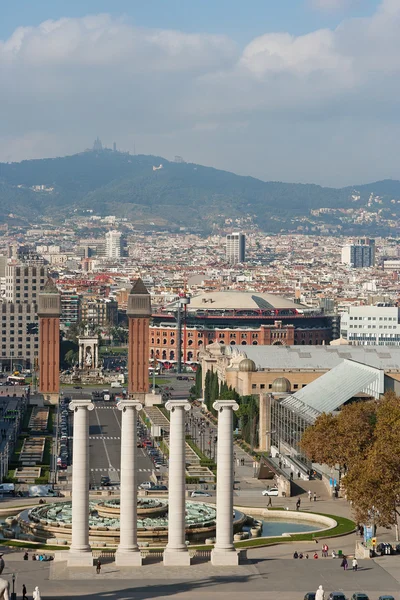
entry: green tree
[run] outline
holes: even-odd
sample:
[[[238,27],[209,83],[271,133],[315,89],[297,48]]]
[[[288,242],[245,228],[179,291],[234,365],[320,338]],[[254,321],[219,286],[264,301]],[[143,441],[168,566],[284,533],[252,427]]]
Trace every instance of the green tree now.
[[[398,540],[398,532],[400,488],[400,399],[391,393],[385,395],[379,402],[373,401],[351,404],[343,408],[339,415],[320,415],[313,426],[307,429],[303,436],[302,447],[312,461],[325,463],[331,466],[340,466],[345,474],[342,483],[357,519],[361,522],[378,526],[396,526],[396,534]]]
[[[211,373],[213,373],[209,370],[208,369],[205,377],[204,396],[204,401],[207,408],[209,408],[210,404],[210,399],[211,391],[210,387],[211,379]]]
[[[72,349],[71,349],[66,352],[64,359],[67,364],[72,367],[72,366],[76,364],[78,360],[78,352]]]
[[[201,398],[202,394],[202,368],[200,364],[197,368],[196,372],[195,383],[195,390],[196,398]]]

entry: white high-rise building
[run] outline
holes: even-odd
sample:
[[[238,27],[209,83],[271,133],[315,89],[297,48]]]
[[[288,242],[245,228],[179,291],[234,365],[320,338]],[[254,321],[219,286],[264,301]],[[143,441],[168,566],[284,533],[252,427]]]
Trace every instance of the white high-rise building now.
[[[106,241],[105,253],[106,257],[112,259],[121,257],[122,253],[122,233],[116,230],[111,231],[107,232],[105,237]]]
[[[245,234],[239,232],[235,232],[226,236],[226,259],[230,264],[243,263],[245,260]]]
[[[377,345],[400,346],[400,308],[393,306],[378,306],[350,306],[348,313],[341,314],[341,337],[347,340],[350,345]]]

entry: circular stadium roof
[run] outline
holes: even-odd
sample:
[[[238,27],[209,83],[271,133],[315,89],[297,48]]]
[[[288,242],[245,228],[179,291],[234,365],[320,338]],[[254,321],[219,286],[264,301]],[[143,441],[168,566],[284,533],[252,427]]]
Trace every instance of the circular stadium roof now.
[[[302,306],[280,296],[269,293],[248,292],[234,291],[220,291],[218,292],[208,292],[191,298],[189,306],[189,310],[208,310],[208,311],[225,309],[248,310],[289,309],[298,309]]]

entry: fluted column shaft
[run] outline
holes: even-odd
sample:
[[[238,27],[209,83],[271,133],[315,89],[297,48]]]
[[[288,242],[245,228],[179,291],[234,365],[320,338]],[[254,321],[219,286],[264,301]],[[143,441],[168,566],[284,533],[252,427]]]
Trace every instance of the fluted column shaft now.
[[[237,564],[237,554],[233,544],[233,495],[234,473],[233,446],[233,411],[238,409],[238,404],[231,400],[219,400],[214,403],[214,408],[218,413],[217,469],[217,500],[216,505],[217,509],[216,542],[215,546],[212,552],[212,563],[216,565]]]
[[[142,404],[133,400],[123,400],[118,403],[118,409],[122,411],[121,422],[121,451],[120,474],[120,542],[116,554],[116,564],[120,566],[137,566],[141,565],[141,556],[138,548],[137,539],[137,414],[142,408]]]
[[[72,482],[72,539],[69,553],[71,557],[76,557],[76,555],[89,554],[91,561],[91,549],[89,545],[89,411],[95,409],[90,400],[81,399],[72,401],[68,407],[74,412],[73,433],[73,459]]]
[[[190,403],[186,400],[172,400],[166,403],[166,407],[170,412],[170,435],[169,458],[169,490],[168,533],[168,543],[164,555],[164,565],[190,565],[190,559],[185,541],[185,509],[186,511],[185,498],[186,467],[185,458],[185,411],[190,411]]]

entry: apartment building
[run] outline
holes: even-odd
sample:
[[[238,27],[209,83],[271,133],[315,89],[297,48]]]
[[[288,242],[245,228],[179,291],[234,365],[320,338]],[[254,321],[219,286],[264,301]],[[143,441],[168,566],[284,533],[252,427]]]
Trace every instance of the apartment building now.
[[[350,306],[348,312],[341,315],[341,337],[346,340],[352,345],[375,345],[400,346],[400,308],[393,306]]]

